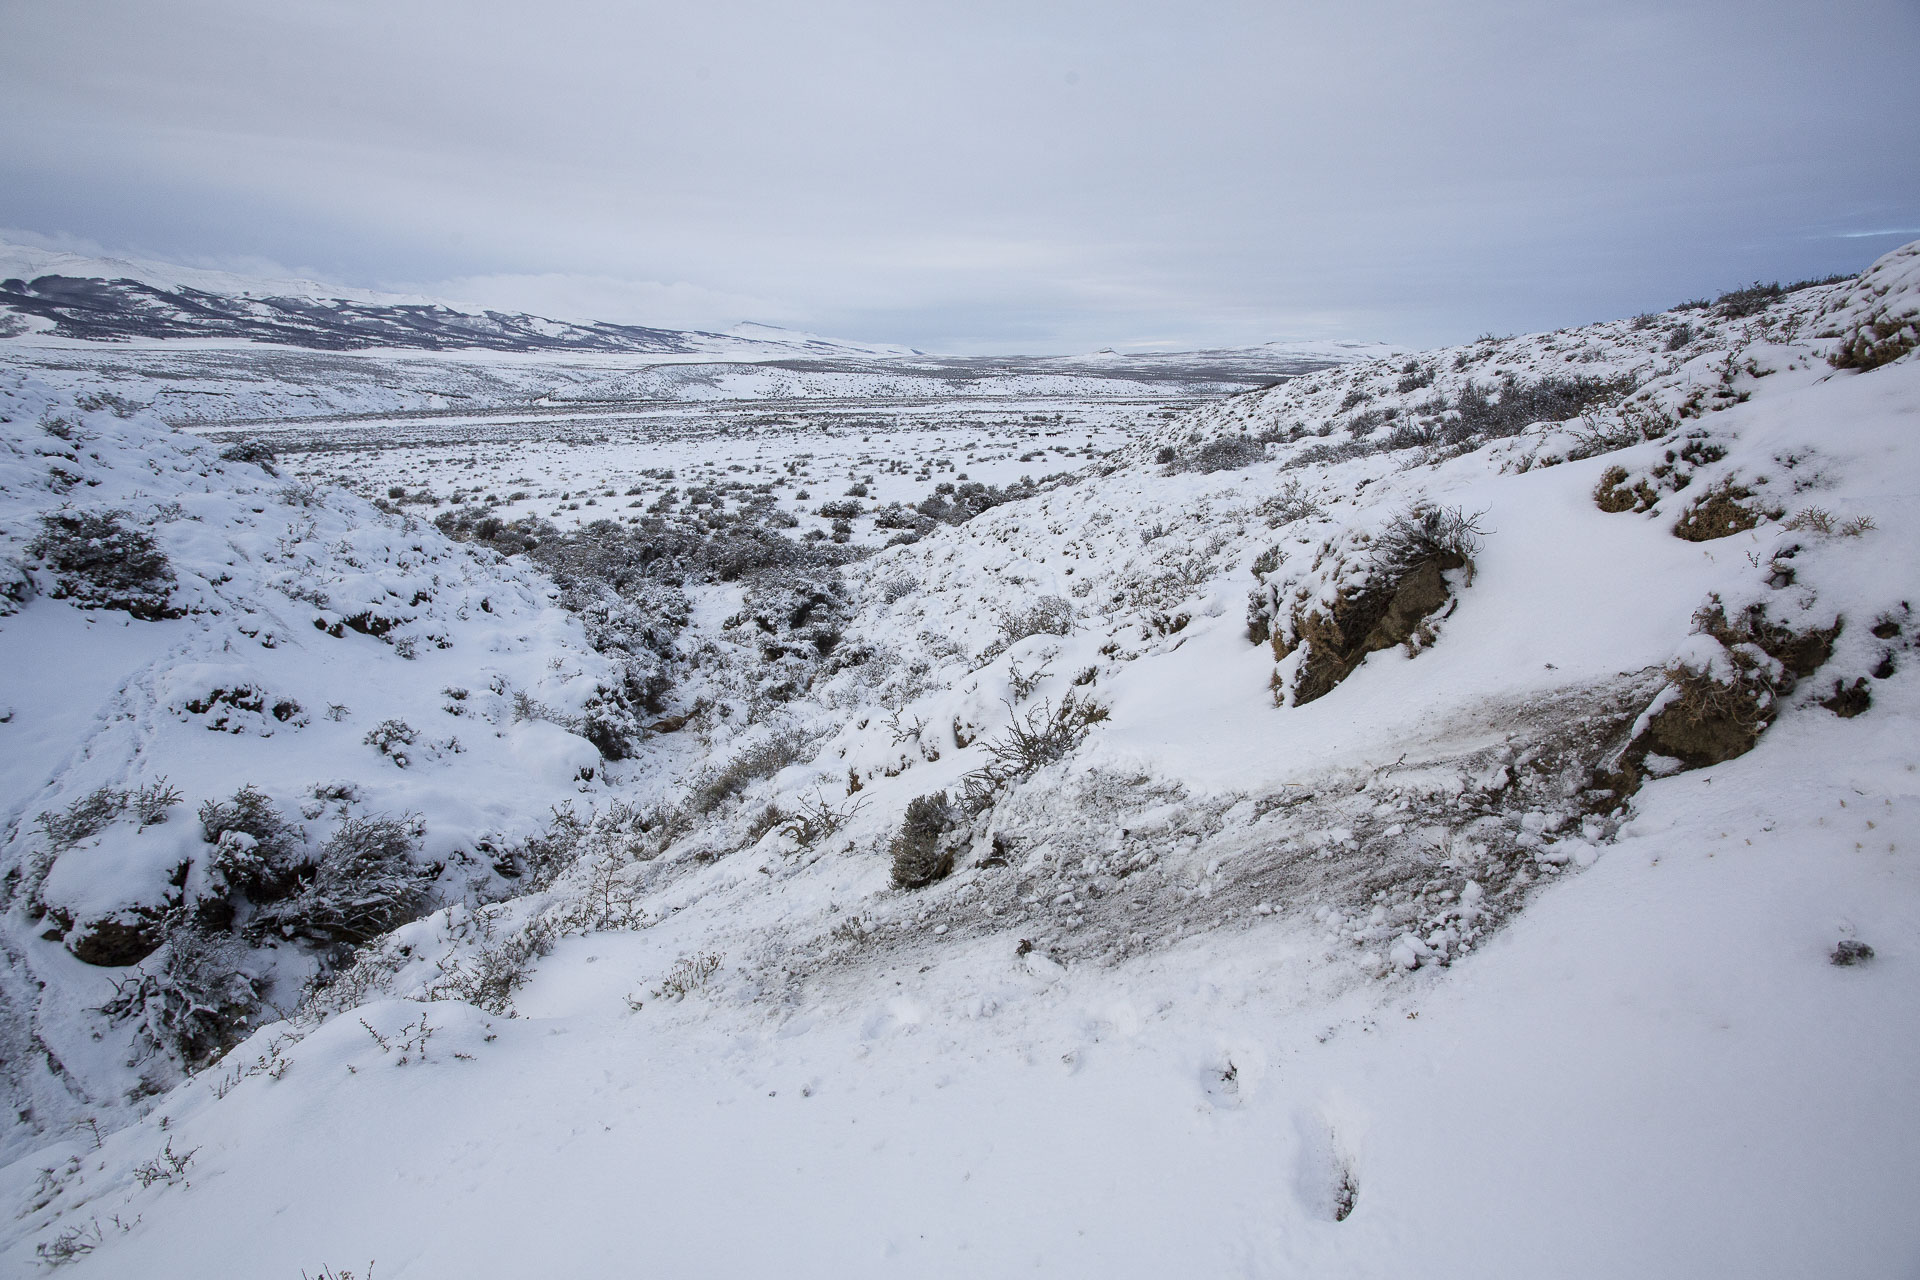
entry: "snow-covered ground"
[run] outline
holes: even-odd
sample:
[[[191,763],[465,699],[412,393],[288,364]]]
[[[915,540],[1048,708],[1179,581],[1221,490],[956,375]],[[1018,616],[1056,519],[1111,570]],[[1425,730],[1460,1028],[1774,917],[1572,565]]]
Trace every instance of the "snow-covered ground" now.
[[[495,441],[483,448],[285,448],[273,476],[145,412],[91,396],[80,375],[11,373],[6,430],[6,1075],[19,1116],[0,1200],[14,1205],[0,1258],[83,1274],[1913,1275],[1920,1268],[1920,244],[1859,279],[1579,329],[1354,363],[1167,418],[683,432],[642,446]],[[419,911],[352,950],[239,877],[250,837],[212,842],[193,810],[254,782],[314,850],[381,815],[405,816]],[[230,922],[194,926],[263,985],[250,1036],[215,1062],[99,1011],[182,944],[170,937],[134,966],[83,963],[87,923],[121,912],[123,925],[225,903]],[[385,499],[388,511],[302,476],[451,503],[537,477],[509,516],[582,528],[581,491],[647,501],[620,523],[540,534],[557,587],[525,558],[433,528],[431,504]],[[115,581],[145,620],[58,581],[62,510],[120,513],[109,541],[128,565],[157,548],[174,576]],[[796,548],[757,569],[693,569],[669,582],[646,549],[692,530],[789,529]],[[954,516],[936,485],[1081,469],[1029,496]],[[844,543],[809,508],[874,474]],[[140,789],[164,775],[184,795],[167,822],[137,825]],[[686,513],[724,474],[785,481],[763,501],[737,491]],[[663,683],[642,715],[622,684],[644,657]],[[125,796],[112,821],[71,839],[100,787]],[[873,508],[923,513],[919,524],[877,525]],[[376,732],[389,719],[419,730],[411,744]]]

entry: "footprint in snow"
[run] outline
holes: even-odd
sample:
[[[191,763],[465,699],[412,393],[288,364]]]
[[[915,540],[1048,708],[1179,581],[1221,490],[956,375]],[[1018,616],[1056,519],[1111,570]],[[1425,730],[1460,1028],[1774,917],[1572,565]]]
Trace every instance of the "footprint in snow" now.
[[[1308,1212],[1321,1221],[1343,1222],[1357,1207],[1360,1191],[1355,1155],[1347,1138],[1323,1108],[1296,1115],[1296,1127],[1300,1139],[1295,1178],[1295,1194]]]

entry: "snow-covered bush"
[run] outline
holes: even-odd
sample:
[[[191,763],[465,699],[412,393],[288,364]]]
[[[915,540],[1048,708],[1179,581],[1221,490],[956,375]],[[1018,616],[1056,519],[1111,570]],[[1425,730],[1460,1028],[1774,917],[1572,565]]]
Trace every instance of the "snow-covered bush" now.
[[[550,537],[559,536],[558,531],[551,523],[531,514],[507,522],[483,506],[470,506],[436,516],[434,522],[440,531],[457,540],[478,543],[505,555],[514,555],[529,551]]]
[[[1049,699],[1021,714],[1014,714],[1005,732],[981,743],[987,760],[964,776],[967,807],[975,812],[988,806],[999,792],[1073,751],[1093,725],[1107,719],[1107,708],[1091,698],[1068,693],[1056,707]]]
[[[1605,378],[1578,375],[1548,377],[1525,383],[1509,375],[1489,391],[1471,380],[1450,404],[1451,412],[1442,433],[1449,444],[1510,437],[1538,422],[1558,422],[1574,419],[1594,405],[1619,398],[1632,389],[1632,378]]]
[[[1190,454],[1173,456],[1169,461],[1177,470],[1207,473],[1244,468],[1265,459],[1264,443],[1242,436],[1235,435],[1217,438],[1200,445]]]
[[[169,785],[166,777],[162,776],[136,789],[129,797],[129,803],[141,828],[164,824],[168,819],[172,808],[181,802],[183,797],[178,789]]]
[[[64,510],[43,515],[41,533],[27,548],[55,574],[54,598],[69,599],[82,608],[122,610],[143,621],[179,617],[184,612],[170,600],[175,577],[165,555],[148,532],[124,524],[129,514],[118,510],[91,512]]]
[[[435,869],[421,869],[412,861],[421,834],[417,822],[386,816],[346,819],[324,845],[310,875],[293,895],[263,908],[248,925],[251,932],[303,938],[319,943],[357,943],[381,934],[420,915]]]
[[[1309,568],[1292,568],[1276,549],[1258,559],[1253,568],[1260,582],[1249,598],[1248,627],[1251,638],[1268,641],[1281,665],[1274,675],[1276,699],[1290,692],[1292,705],[1302,705],[1327,694],[1356,669],[1369,653],[1402,645],[1413,655],[1434,642],[1436,615],[1444,616],[1454,588],[1446,575],[1459,570],[1470,583],[1481,535],[1480,514],[1418,502],[1392,516],[1377,532],[1354,527],[1321,542]]]
[[[1778,518],[1780,511],[1762,508],[1753,491],[1729,477],[1690,504],[1673,527],[1674,536],[1687,541],[1697,542],[1715,540],[1754,528],[1763,517]]]
[[[909,574],[901,574],[889,578],[877,585],[876,593],[881,600],[889,604],[912,594],[920,588],[920,580]]]
[[[680,958],[660,983],[655,993],[659,999],[679,1000],[704,989],[719,968],[722,958],[719,953],[702,953]]]
[[[687,799],[687,807],[697,815],[709,814],[730,799],[744,791],[751,783],[771,776],[800,759],[811,742],[805,735],[790,733],[773,736],[742,748],[724,763],[705,772],[697,781]]]
[[[1766,672],[1717,662],[1692,665],[1681,660],[1667,669],[1668,686],[1646,716],[1645,741],[1650,750],[1692,768],[1710,765],[1745,754],[1767,726],[1775,698]]]
[[[411,748],[418,739],[418,732],[404,721],[397,719],[389,719],[382,722],[364,736],[363,742],[393,760],[398,767],[405,768],[411,763]]]
[[[1760,313],[1784,296],[1787,291],[1777,282],[1762,283],[1757,281],[1750,285],[1721,294],[1713,304],[1721,315],[1729,319],[1743,319]]]
[[[991,485],[977,481],[941,482],[935,486],[935,493],[922,501],[914,508],[922,515],[946,524],[963,524],[985,511],[997,506],[1031,497],[1042,491],[1044,483],[1023,478],[1005,487]]]
[[[1440,562],[1447,568],[1466,567],[1470,572],[1484,532],[1479,523],[1482,513],[1468,513],[1459,508],[1421,504],[1397,515],[1372,542],[1375,565],[1385,572],[1398,574],[1429,561]]]
[[[260,986],[247,971],[247,950],[229,935],[204,928],[188,918],[169,920],[166,941],[133,976],[117,984],[115,995],[101,1010],[115,1020],[130,1020],[147,1048],[165,1054],[181,1066],[191,1068],[207,1062],[244,1038],[260,1010]]]
[[[1816,320],[1820,334],[1841,339],[1828,359],[1835,368],[1869,370],[1888,364],[1920,347],[1920,241],[1893,250],[1873,263],[1850,288],[1833,296],[1823,307]]]
[[[98,833],[112,823],[126,808],[128,800],[127,792],[108,786],[103,786],[71,802],[63,811],[40,813],[36,825],[52,851],[58,852]]]
[[[1004,611],[999,619],[999,640],[1002,649],[1034,635],[1068,636],[1073,632],[1074,612],[1071,602],[1059,595],[1044,595],[1026,606]]]
[[[235,892],[255,902],[272,902],[292,893],[310,866],[303,832],[285,819],[266,794],[252,785],[242,786],[227,802],[207,801],[198,810],[205,840],[215,846],[208,886],[218,897]]]
[[[259,465],[270,477],[279,475],[274,465],[277,460],[277,453],[271,444],[257,439],[237,442],[224,449],[220,455],[222,460]]]
[[[890,843],[892,882],[900,888],[917,888],[942,878],[952,869],[953,853],[946,837],[960,819],[959,813],[949,801],[946,791],[915,797],[907,806],[902,826]]]

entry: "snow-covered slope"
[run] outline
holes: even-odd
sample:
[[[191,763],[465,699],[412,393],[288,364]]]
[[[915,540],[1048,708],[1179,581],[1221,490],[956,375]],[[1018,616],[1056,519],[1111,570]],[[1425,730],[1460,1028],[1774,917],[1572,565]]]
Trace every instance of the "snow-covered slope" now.
[[[487,552],[453,545],[429,525],[385,515],[346,493],[289,483],[255,461],[237,460],[111,400],[58,394],[11,376],[0,387],[0,564],[6,565],[0,659],[9,675],[0,703],[0,817],[10,930],[7,998],[0,1001],[5,1083],[19,1117],[6,1146],[175,1079],[180,1056],[141,1042],[137,1019],[106,1024],[86,1012],[109,1001],[130,964],[152,952],[170,916],[217,900],[222,857],[195,809],[254,786],[298,828],[293,844],[316,851],[347,819],[402,818],[422,894],[459,902],[504,891],[505,883],[479,845],[489,831],[526,826],[556,803],[605,785],[599,751],[572,732],[611,704],[620,671],[585,645],[579,623],[552,605],[547,583]],[[262,1008],[287,1007],[313,969],[307,956],[256,951],[233,960],[254,981]]]
[[[80,653],[93,633],[136,640],[115,661],[156,689],[125,721],[114,718],[143,685],[116,675],[44,709],[12,691],[37,764],[9,783],[19,866],[47,849],[19,819],[211,743],[250,749],[192,773],[192,799],[364,765],[365,811],[420,810],[428,828],[516,853],[531,892],[465,894],[338,959],[331,982],[188,1082],[108,1115],[103,1131],[44,1128],[0,1180],[18,1208],[0,1258],[73,1261],[79,1274],[291,1273],[325,1267],[413,1277],[649,1269],[706,1274],[1748,1275],[1912,1274],[1920,1243],[1904,1204],[1920,1174],[1920,1039],[1916,598],[1920,596],[1920,389],[1910,245],[1855,281],[1355,366],[1205,407],[1074,482],[925,531],[803,590],[752,576],[623,587],[636,609],[683,592],[686,631],[666,669],[676,710],[570,814],[532,817],[570,786],[567,755],[529,805],[499,769],[516,741],[500,707],[459,757],[396,764],[324,719],[239,738],[165,712],[198,663],[241,660],[309,707],[337,699],[330,661],[423,720],[456,666],[476,698],[501,629],[527,639],[504,683],[544,703],[612,681],[520,567],[404,531],[331,496],[303,545],[331,596],[395,609],[431,563],[447,582],[385,638],[318,631],[261,539],[293,537],[303,511],[199,448],[77,404],[16,431],[15,546],[24,546],[99,467],[100,495],[165,549],[178,579],[147,613],[208,601],[207,612],[143,622],[19,591],[0,642]],[[67,975],[27,1002],[87,1062],[132,1050],[126,1023],[83,1011],[79,960],[29,931],[24,869],[8,912],[19,972]],[[121,822],[67,847],[100,865],[161,837],[205,850],[183,808],[160,827]],[[272,651],[237,628],[243,601],[285,599]],[[517,581],[511,625],[456,610]],[[438,632],[452,647],[401,656],[381,640]],[[53,590],[44,547],[19,581]],[[433,807],[394,786],[436,778]],[[220,528],[241,556],[192,541]],[[121,744],[160,726],[153,753]]]

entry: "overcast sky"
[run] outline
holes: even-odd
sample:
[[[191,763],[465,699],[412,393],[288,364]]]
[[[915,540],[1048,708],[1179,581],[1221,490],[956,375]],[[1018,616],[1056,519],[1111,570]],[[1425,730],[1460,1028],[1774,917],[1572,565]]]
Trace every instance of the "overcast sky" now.
[[[1348,336],[1423,345],[1631,314],[1746,283],[1852,271],[1920,232],[1920,0],[1597,4],[1524,2],[1011,3],[491,0],[0,0],[0,227],[149,257],[423,291],[559,315],[711,329],[750,319],[944,351],[1061,351]]]

